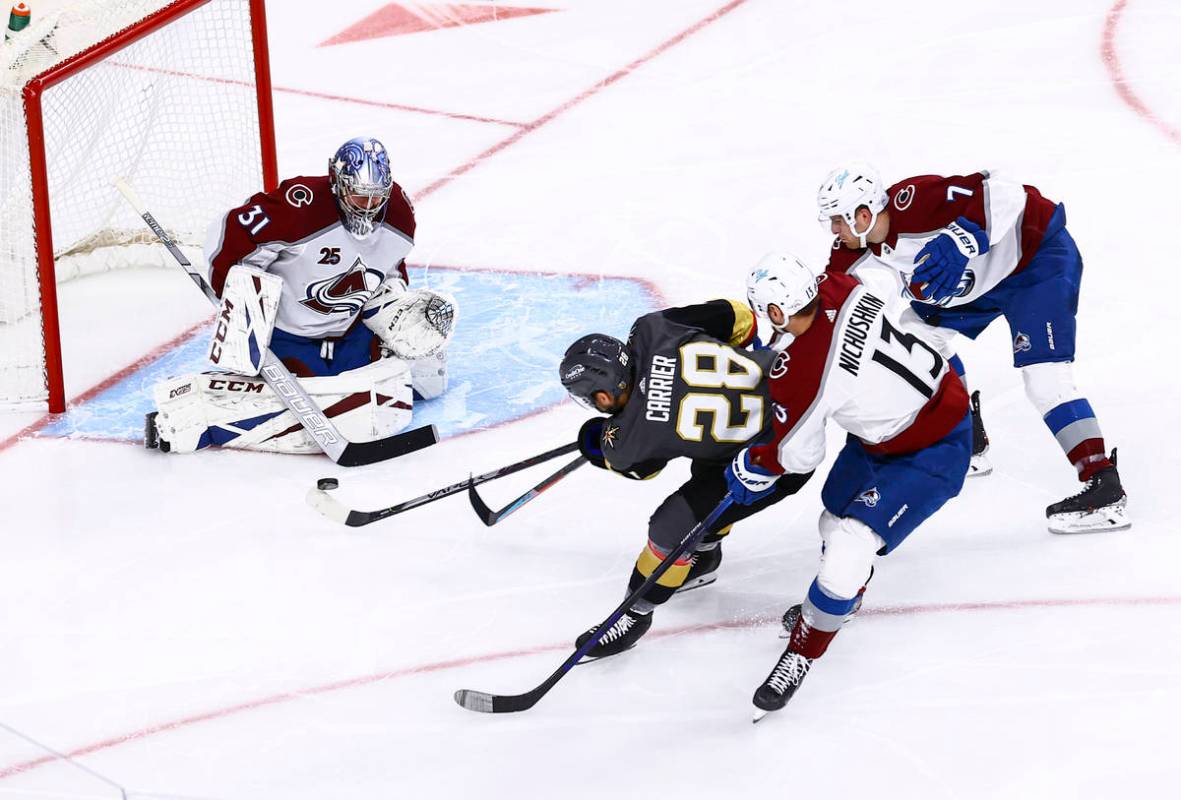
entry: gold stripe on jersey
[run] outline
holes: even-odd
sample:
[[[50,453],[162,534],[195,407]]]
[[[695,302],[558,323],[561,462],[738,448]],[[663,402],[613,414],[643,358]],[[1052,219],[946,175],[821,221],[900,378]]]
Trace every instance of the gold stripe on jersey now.
[[[733,308],[734,314],[734,321],[733,330],[727,343],[733,346],[740,346],[744,345],[753,338],[756,325],[756,319],[754,313],[747,304],[726,298]]]
[[[657,585],[675,589],[680,587],[686,580],[691,564],[687,559],[683,561],[679,561],[669,568],[657,581]],[[652,574],[659,564],[663,561],[663,557],[653,550],[651,543],[649,542],[638,557],[636,563],[636,570],[646,578]]]

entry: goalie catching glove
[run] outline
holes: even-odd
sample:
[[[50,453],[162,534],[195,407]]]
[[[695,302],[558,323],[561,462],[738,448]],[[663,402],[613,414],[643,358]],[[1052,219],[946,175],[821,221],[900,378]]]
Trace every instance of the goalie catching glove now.
[[[420,359],[433,355],[443,349],[452,336],[457,318],[456,304],[452,296],[427,289],[410,289],[400,279],[388,281],[380,286],[365,306],[363,312],[363,323],[378,336],[384,347],[396,357],[408,360]]]
[[[230,372],[246,376],[259,375],[275,324],[278,305],[283,283],[280,277],[243,265],[234,265],[228,273],[208,353],[209,360],[215,365]]]

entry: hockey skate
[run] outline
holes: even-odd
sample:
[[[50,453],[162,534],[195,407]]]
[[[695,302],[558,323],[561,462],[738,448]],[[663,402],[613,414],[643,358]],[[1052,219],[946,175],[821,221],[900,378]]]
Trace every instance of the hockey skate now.
[[[795,604],[787,609],[782,616],[782,630],[780,634],[780,638],[790,638],[791,633],[802,613],[802,604]],[[862,605],[864,594],[864,589],[857,596],[853,609],[845,616],[843,624],[848,624],[858,612]]]
[[[983,423],[980,408],[979,390],[971,393],[970,402],[970,407],[972,426],[972,452],[967,477],[980,477],[990,474],[993,468],[987,454],[989,447],[989,439]]]
[[[684,583],[674,593],[680,593],[711,584],[717,580],[717,572],[722,561],[722,552],[721,543],[717,542],[711,549],[696,550],[691,557],[691,564]]]
[[[607,630],[599,640],[583,658],[580,663],[618,654],[635,646],[639,639],[651,628],[653,613],[641,614],[629,609],[618,621]],[[576,648],[581,648],[594,633],[598,626],[594,626],[579,636],[576,641]]]
[[[1114,448],[1110,456],[1111,466],[1095,474],[1087,481],[1083,490],[1079,493],[1047,507],[1046,511],[1049,531],[1061,534],[1114,531],[1129,528],[1132,523],[1126,511],[1127,497],[1122,487],[1116,466],[1117,452]]]
[[[812,660],[805,657],[796,652],[789,646],[783,653],[775,667],[754,694],[753,700],[756,710],[752,721],[756,723],[771,711],[782,709],[793,696],[806,676],[812,664]]]

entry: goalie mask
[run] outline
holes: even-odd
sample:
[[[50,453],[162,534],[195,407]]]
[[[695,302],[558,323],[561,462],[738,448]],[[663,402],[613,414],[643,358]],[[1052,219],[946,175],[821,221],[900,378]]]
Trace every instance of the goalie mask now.
[[[630,387],[632,380],[632,369],[630,356],[623,342],[611,336],[596,333],[582,337],[568,348],[559,366],[559,376],[562,383],[573,399],[585,407],[597,411],[593,398],[595,392],[602,391],[615,398]]]
[[[359,137],[350,140],[339,148],[329,162],[329,183],[344,225],[353,234],[363,237],[371,233],[384,214],[393,185],[393,181],[386,151],[381,142],[373,138]]]

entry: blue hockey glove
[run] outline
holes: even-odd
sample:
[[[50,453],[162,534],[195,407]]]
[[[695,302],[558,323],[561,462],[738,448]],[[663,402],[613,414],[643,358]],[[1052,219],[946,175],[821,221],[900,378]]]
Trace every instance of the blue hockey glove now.
[[[734,501],[743,505],[751,505],[772,491],[776,482],[780,476],[772,473],[757,465],[750,463],[750,447],[739,452],[724,472],[730,494]]]
[[[988,236],[977,224],[962,216],[944,228],[918,252],[914,261],[917,266],[911,282],[920,286],[920,299],[938,302],[954,296],[958,289],[969,259],[987,253],[989,249]]]
[[[608,417],[593,417],[584,422],[580,428],[577,440],[581,454],[593,465],[606,470],[607,466],[601,443],[603,430]]]

